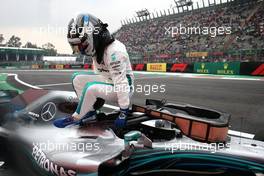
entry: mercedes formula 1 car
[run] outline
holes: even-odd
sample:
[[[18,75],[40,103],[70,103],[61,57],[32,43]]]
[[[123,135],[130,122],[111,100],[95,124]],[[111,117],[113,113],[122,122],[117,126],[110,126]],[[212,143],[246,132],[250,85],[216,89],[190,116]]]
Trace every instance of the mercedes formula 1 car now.
[[[187,176],[194,175],[259,176],[264,174],[264,142],[254,139],[229,134],[229,114],[206,108],[189,105],[175,104],[157,100],[146,100],[146,105],[133,105],[125,128],[119,129],[114,127],[114,121],[118,115],[119,111],[112,111],[102,114],[102,110],[106,112],[103,106],[104,102],[99,101],[93,106],[97,111],[96,120],[84,121],[78,126],[72,126],[61,129],[54,127],[53,121],[60,118],[69,116],[74,112],[78,101],[74,92],[30,89],[19,95],[11,91],[0,91],[0,155],[4,156],[6,164],[14,166],[19,171],[20,175],[53,175],[57,176],[108,175],[132,175],[137,176],[176,175]]]

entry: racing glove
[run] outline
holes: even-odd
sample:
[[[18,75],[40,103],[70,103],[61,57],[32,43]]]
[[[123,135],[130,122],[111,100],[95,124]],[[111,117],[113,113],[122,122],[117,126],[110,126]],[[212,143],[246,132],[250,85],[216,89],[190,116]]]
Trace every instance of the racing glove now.
[[[124,128],[126,125],[128,113],[129,109],[128,108],[126,109],[121,109],[120,107],[120,112],[119,117],[115,120],[114,124],[115,122],[115,127],[118,128]]]

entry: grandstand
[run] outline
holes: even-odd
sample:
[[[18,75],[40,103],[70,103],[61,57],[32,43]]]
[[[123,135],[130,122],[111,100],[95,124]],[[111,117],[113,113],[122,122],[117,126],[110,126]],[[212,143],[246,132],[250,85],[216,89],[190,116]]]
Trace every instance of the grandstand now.
[[[264,61],[264,0],[235,0],[216,4],[214,0],[209,0],[209,6],[203,7],[192,8],[182,12],[166,13],[160,16],[153,16],[144,20],[133,20],[128,23],[123,23],[122,27],[114,34],[116,38],[125,44],[131,57],[133,63],[165,62],[169,63],[182,62],[209,61],[211,62],[224,61]],[[193,33],[175,34],[171,35],[173,27],[179,29],[180,25],[189,28],[201,28],[206,27],[214,29],[225,28],[230,28],[230,33],[223,33],[214,36],[210,35],[204,35]],[[168,31],[170,28],[170,34]]]
[[[0,47],[0,64],[1,66],[5,65],[9,65],[10,66],[19,63],[20,65],[32,62],[36,63],[37,62],[41,62],[44,54],[45,53],[43,49],[30,48],[26,48],[8,47]]]

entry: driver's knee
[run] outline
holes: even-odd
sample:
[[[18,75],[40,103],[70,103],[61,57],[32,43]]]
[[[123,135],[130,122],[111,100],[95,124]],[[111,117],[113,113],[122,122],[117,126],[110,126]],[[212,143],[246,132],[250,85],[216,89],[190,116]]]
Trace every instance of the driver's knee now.
[[[79,75],[81,74],[78,72],[76,72],[72,74],[71,79],[72,81]]]
[[[72,74],[72,78],[71,78],[73,86],[76,87],[77,84],[79,84],[79,81],[78,76],[81,74],[77,73],[73,73],[75,74]]]
[[[87,96],[85,98],[90,100],[90,103],[94,103],[91,105],[93,105],[93,109],[95,110],[99,110],[104,105],[105,101],[104,99],[100,97],[100,93],[99,92],[101,91],[98,91],[99,87],[95,84],[92,82],[88,83],[87,83],[85,87],[85,91],[84,89],[85,94],[83,95]]]

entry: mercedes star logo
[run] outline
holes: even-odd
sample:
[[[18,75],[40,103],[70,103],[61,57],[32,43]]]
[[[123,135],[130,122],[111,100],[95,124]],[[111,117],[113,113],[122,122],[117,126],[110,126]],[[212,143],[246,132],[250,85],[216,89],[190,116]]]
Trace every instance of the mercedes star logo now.
[[[41,111],[41,117],[45,122],[46,120],[46,122],[51,120],[55,117],[56,111],[56,106],[53,102],[49,102],[47,103],[43,106],[43,107]]]

